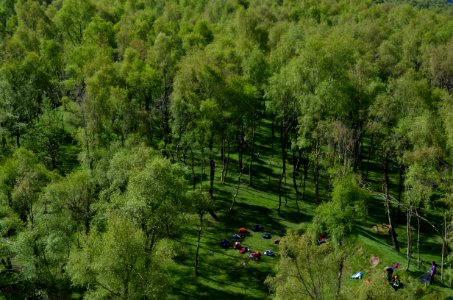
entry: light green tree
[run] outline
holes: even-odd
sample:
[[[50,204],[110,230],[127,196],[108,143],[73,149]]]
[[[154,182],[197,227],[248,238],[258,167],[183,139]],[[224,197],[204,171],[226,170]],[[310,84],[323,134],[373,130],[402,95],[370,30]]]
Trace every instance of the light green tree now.
[[[165,261],[166,257],[159,257],[156,253],[153,257],[145,250],[147,242],[145,235],[129,218],[114,214],[109,217],[106,232],[98,232],[93,230],[90,234],[81,237],[80,247],[72,249],[67,269],[73,284],[87,288],[85,299],[161,299],[166,293],[166,277],[161,268]],[[152,267],[147,267],[145,261],[152,260]]]

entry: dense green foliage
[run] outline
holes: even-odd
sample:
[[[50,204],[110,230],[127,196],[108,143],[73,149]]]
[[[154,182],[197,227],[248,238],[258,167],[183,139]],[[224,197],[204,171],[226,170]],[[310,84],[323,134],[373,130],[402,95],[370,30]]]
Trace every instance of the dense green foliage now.
[[[193,277],[207,276],[211,270],[199,266],[202,237],[208,225],[224,221],[235,214],[241,186],[276,196],[273,206],[254,198],[247,215],[263,214],[252,207],[276,211],[276,223],[295,228],[282,241],[281,260],[260,270],[260,280],[251,284],[264,296],[269,286],[274,296],[284,299],[307,297],[314,299],[349,298],[352,289],[341,284],[346,263],[354,263],[361,225],[369,214],[390,226],[391,244],[395,252],[405,251],[408,270],[421,270],[425,229],[431,227],[436,253],[423,254],[442,262],[442,285],[451,285],[451,252],[453,217],[453,6],[444,1],[276,0],[0,0],[0,291],[5,298],[62,299],[81,297],[88,299],[140,299],[184,297],[180,292],[178,266],[194,266]],[[389,298],[375,282],[356,291],[364,299]],[[197,247],[189,264],[185,259],[189,254],[176,245],[187,235]],[[316,247],[315,240],[319,233],[326,234],[331,242]],[[408,289],[403,294],[407,299],[421,294]],[[312,212],[300,208],[304,205],[314,205]],[[316,266],[325,268],[322,274],[316,274]]]

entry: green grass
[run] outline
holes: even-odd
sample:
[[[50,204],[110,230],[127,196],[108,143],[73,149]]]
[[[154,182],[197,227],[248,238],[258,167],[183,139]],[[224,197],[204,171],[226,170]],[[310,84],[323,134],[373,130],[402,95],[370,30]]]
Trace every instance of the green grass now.
[[[268,299],[272,297],[264,283],[267,276],[275,274],[275,269],[279,256],[271,257],[263,256],[260,262],[252,261],[234,249],[225,250],[219,247],[219,241],[224,238],[228,239],[242,227],[250,228],[255,224],[263,224],[266,232],[272,233],[272,240],[264,240],[259,233],[253,232],[240,243],[254,250],[264,251],[268,249],[278,253],[278,246],[273,244],[273,240],[282,237],[289,228],[297,229],[310,222],[316,207],[312,170],[309,171],[305,201],[299,201],[299,213],[296,204],[294,190],[292,184],[292,165],[287,165],[288,170],[285,189],[286,193],[280,216],[277,212],[278,200],[278,181],[281,170],[281,162],[278,136],[274,140],[274,149],[272,149],[270,121],[263,121],[256,140],[256,159],[253,166],[252,187],[248,181],[248,168],[244,171],[238,196],[232,213],[228,212],[233,195],[236,191],[238,171],[236,156],[231,154],[227,180],[224,186],[219,185],[220,179],[221,161],[216,161],[215,211],[220,220],[215,221],[207,214],[201,242],[199,269],[200,276],[194,276],[194,264],[197,230],[196,219],[188,221],[182,235],[175,243],[177,255],[175,264],[170,267],[171,277],[171,292],[170,299]],[[413,259],[409,271],[405,271],[407,263],[405,258],[406,242],[405,215],[401,216],[401,223],[396,228],[401,247],[400,254],[393,250],[390,237],[376,235],[372,227],[378,223],[387,223],[384,206],[381,199],[372,198],[368,204],[370,214],[357,229],[357,242],[356,253],[352,254],[345,268],[343,283],[344,295],[355,295],[365,288],[363,281],[349,279],[350,275],[359,271],[365,271],[365,277],[382,282],[382,289],[393,291],[385,282],[384,267],[394,262],[400,262],[401,266],[399,272],[405,287],[390,297],[397,295],[397,299],[443,299],[453,294],[452,290],[446,287],[447,280],[433,286],[425,286],[417,281],[429,267],[430,261],[435,260],[440,263],[441,241],[432,228],[421,223],[421,236],[420,253],[422,265],[419,271],[416,266],[415,232],[414,239]],[[377,162],[364,162],[369,169],[368,184],[372,190],[380,192],[382,178]],[[329,183],[327,179],[326,170],[322,170],[322,180],[320,184],[320,194],[322,202],[328,200]],[[380,259],[379,265],[372,269],[369,263],[371,255],[377,255]],[[392,189],[396,192],[398,175],[395,170],[391,175]],[[208,177],[204,176],[203,188],[208,188]],[[248,164],[248,156],[244,154],[244,164]],[[438,274],[436,279],[441,280]]]

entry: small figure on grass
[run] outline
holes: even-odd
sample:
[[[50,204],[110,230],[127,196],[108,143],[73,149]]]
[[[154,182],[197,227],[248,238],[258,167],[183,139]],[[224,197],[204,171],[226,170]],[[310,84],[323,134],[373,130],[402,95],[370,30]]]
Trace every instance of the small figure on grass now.
[[[225,249],[229,248],[230,244],[226,239],[223,239],[222,241],[221,239],[220,246]]]
[[[434,262],[436,261],[432,261],[432,263],[430,273],[430,284],[431,286],[434,282],[434,276],[436,273],[438,265]]]
[[[233,248],[237,250],[241,249],[242,248],[240,242],[234,242],[233,244]]]
[[[385,267],[384,270],[385,274],[386,272],[387,280],[388,282],[392,282],[393,270],[393,268],[391,267]]]
[[[322,244],[326,242],[322,234],[323,233],[320,233],[318,238],[317,241],[317,245],[318,245]]]
[[[261,257],[261,253],[258,251],[253,251],[255,252],[251,252],[249,255],[249,258],[253,259],[251,260],[259,261]]]
[[[394,275],[394,276],[391,282],[390,283],[393,289],[396,291],[400,288],[402,287],[402,283],[401,283],[398,275]]]

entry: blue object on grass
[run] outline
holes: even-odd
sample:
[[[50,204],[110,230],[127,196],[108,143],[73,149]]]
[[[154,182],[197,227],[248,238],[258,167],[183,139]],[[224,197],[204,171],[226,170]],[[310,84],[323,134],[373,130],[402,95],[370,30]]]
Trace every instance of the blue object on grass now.
[[[358,272],[354,274],[350,277],[353,279],[362,279],[363,276],[363,272]]]

